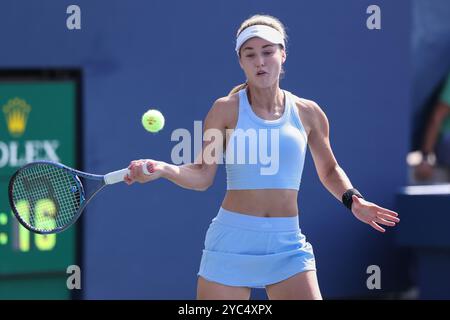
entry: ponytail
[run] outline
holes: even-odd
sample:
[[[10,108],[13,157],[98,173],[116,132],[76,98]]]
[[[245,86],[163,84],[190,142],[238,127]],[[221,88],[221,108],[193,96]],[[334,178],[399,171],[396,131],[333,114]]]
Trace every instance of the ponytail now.
[[[228,96],[230,96],[235,93],[236,93],[245,88],[248,86],[247,82],[244,83],[236,86],[229,92]]]

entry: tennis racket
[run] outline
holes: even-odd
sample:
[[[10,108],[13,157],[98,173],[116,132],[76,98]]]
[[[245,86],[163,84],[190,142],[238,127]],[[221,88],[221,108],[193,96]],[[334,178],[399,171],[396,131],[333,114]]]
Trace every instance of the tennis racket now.
[[[10,206],[16,218],[26,229],[39,234],[48,234],[61,232],[73,224],[79,217],[86,206],[98,192],[99,192],[107,185],[123,182],[125,176],[130,172],[127,168],[102,175],[90,174],[73,169],[59,163],[48,161],[35,161],[22,167],[14,173],[10,180],[8,189]],[[80,177],[87,180],[97,182],[94,191],[87,197]],[[146,166],[142,166],[144,174],[150,174]]]

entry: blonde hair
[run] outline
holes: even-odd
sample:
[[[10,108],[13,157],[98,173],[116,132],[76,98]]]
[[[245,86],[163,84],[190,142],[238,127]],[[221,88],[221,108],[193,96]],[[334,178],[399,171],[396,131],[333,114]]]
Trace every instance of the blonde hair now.
[[[241,32],[247,28],[254,25],[265,25],[273,28],[280,32],[283,36],[286,46],[287,44],[287,35],[285,29],[285,27],[280,20],[272,16],[268,15],[261,15],[257,14],[259,15],[254,15],[249,18],[242,23],[237,32],[236,37],[238,37]],[[247,82],[236,86],[232,89],[228,95],[231,95],[247,87]],[[284,74],[284,70],[282,69],[280,74]],[[283,49],[286,51],[286,48]],[[240,57],[240,51],[239,54]]]

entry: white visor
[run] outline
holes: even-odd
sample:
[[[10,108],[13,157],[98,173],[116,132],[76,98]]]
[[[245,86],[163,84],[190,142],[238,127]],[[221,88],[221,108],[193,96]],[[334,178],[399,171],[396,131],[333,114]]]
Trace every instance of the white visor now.
[[[239,56],[239,51],[241,46],[249,39],[254,37],[258,37],[268,41],[274,44],[281,44],[285,49],[285,44],[283,36],[279,31],[271,27],[264,25],[254,25],[245,29],[241,32],[237,38],[236,42],[236,46],[235,50]]]

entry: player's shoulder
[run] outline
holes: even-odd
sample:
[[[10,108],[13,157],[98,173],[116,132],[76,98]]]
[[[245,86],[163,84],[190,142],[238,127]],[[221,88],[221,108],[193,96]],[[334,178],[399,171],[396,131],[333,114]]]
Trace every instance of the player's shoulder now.
[[[232,94],[232,95],[221,97],[217,99],[216,99],[211,108],[211,112],[219,114],[225,116],[229,116],[236,112],[237,112],[238,104],[239,103],[237,94]]]
[[[232,107],[237,105],[239,101],[238,100],[238,93],[235,93],[230,95],[218,98],[218,99],[214,102],[213,107],[218,107],[216,108],[222,109]]]
[[[235,93],[231,95],[222,97],[216,99],[209,111],[207,118],[219,123],[225,127],[229,127],[236,122],[238,111],[238,98]]]
[[[318,103],[312,100],[304,98],[305,97],[300,97],[292,93],[291,94],[295,103],[297,107],[298,108],[305,111],[306,112],[312,112],[318,109],[321,109]]]
[[[302,116],[307,117],[311,120],[313,120],[322,117],[326,117],[324,112],[318,103],[315,101],[301,97],[295,96],[297,95],[292,94],[293,97],[296,105],[296,106]]]

